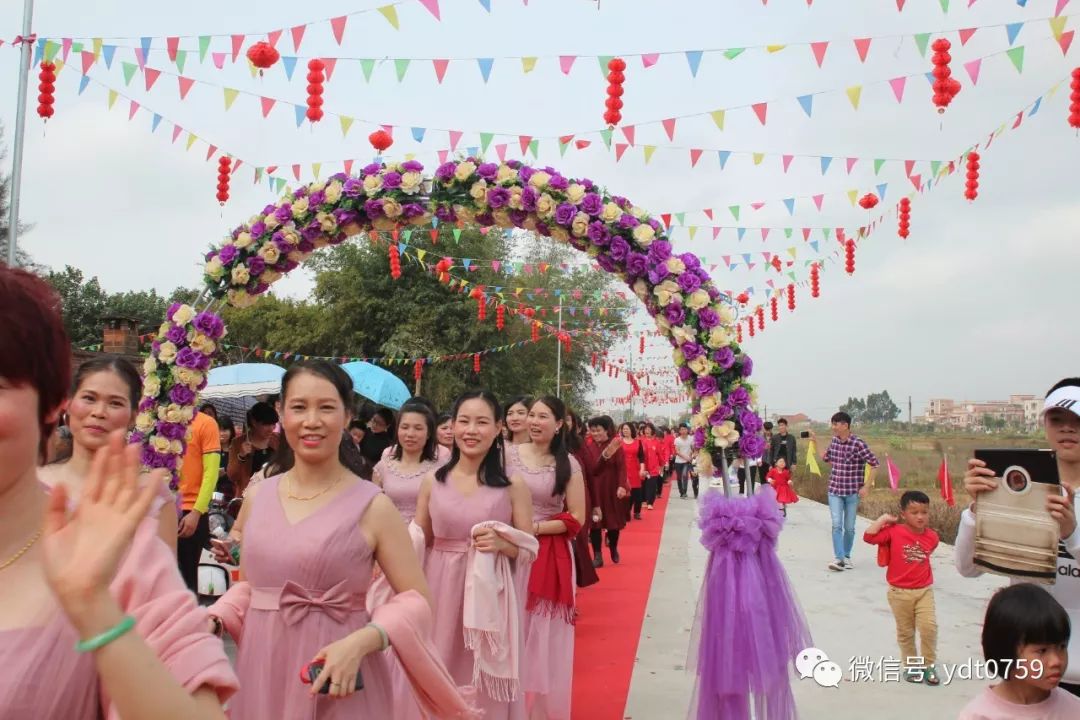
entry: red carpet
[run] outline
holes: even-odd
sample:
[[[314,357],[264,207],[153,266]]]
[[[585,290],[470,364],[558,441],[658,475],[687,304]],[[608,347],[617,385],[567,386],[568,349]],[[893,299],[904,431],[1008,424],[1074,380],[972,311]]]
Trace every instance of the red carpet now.
[[[600,582],[577,593],[579,615],[576,626],[572,706],[572,720],[619,720],[623,718],[642,625],[653,578],[668,498],[673,489],[677,492],[674,481],[665,486],[664,497],[655,503],[655,510],[642,510],[642,520],[632,520],[622,532],[619,542],[620,565],[611,564],[606,545],[604,549],[604,566],[598,570]]]

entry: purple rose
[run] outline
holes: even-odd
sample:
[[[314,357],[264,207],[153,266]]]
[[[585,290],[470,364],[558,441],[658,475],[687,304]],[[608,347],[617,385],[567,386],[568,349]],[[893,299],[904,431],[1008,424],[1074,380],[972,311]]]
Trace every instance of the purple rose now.
[[[638,278],[646,274],[648,263],[646,255],[642,253],[631,252],[626,261],[627,274],[632,278]]]
[[[680,260],[684,263],[685,267],[691,270],[697,269],[701,267],[700,259],[694,253],[684,253],[679,256]]]
[[[671,257],[671,253],[672,247],[669,241],[657,239],[650,246],[648,252],[650,259],[657,263],[664,262]]]
[[[362,172],[364,176],[375,175],[379,173],[383,168],[382,163],[375,162],[377,163],[371,163],[367,165],[363,168]]]
[[[666,267],[662,264],[653,266],[649,268],[648,277],[650,283],[655,286],[660,284],[667,278],[668,274]]]
[[[695,390],[699,396],[707,396],[716,393],[718,389],[718,384],[715,377],[710,375],[698,379],[695,384]]]
[[[610,235],[605,225],[599,221],[595,221],[589,224],[587,231],[587,237],[596,245],[600,247],[607,246],[611,240]]]
[[[140,401],[138,408],[139,412],[146,412],[154,406],[156,402],[155,398],[144,397]]]
[[[683,355],[687,361],[691,361],[704,355],[704,349],[697,342],[690,341],[681,345],[681,350]]]
[[[496,209],[503,208],[508,204],[510,197],[510,192],[507,188],[501,187],[495,187],[488,190],[487,195],[487,201],[491,208]]]
[[[616,236],[610,243],[609,251],[613,259],[620,262],[625,262],[630,253],[630,245],[625,239]]]
[[[586,178],[578,179],[578,183],[583,186],[587,190],[591,190],[596,186],[590,179]]]
[[[302,198],[308,196],[308,189],[305,187],[299,187],[294,193],[295,198]]]
[[[234,245],[227,245],[222,247],[219,255],[222,265],[229,266],[234,262],[238,255],[239,251]]]
[[[456,215],[452,208],[453,207],[440,205],[435,209],[435,217],[442,222],[456,222]]]
[[[725,404],[721,404],[709,417],[708,419],[710,426],[717,426],[728,420],[733,414],[732,408]]]
[[[272,203],[264,207],[262,211],[262,215],[267,215],[272,213],[276,210],[276,206]]]
[[[424,207],[422,205],[415,203],[408,203],[403,206],[402,211],[403,218],[412,219],[424,215],[425,211]]]
[[[187,333],[185,329],[177,325],[170,325],[169,329],[165,334],[165,338],[176,346],[187,342]]]
[[[436,170],[434,175],[436,179],[444,182],[453,179],[456,168],[456,164],[453,162],[447,162],[440,165]]]
[[[596,257],[597,264],[604,270],[608,272],[615,272],[617,268],[616,262],[608,253],[602,253]]]
[[[625,209],[631,206],[629,202],[625,197],[619,196],[612,196],[611,200],[617,205],[621,208]]]
[[[761,435],[755,434],[747,434],[741,436],[739,443],[741,456],[751,459],[755,459],[759,457],[763,454],[765,444],[765,440]]]
[[[763,424],[760,418],[752,411],[745,410],[739,413],[739,423],[744,434],[756,433],[762,431]]]
[[[171,320],[173,316],[182,306],[182,303],[174,302],[169,305],[166,315],[167,319]]]
[[[524,165],[518,160],[513,159],[506,162],[507,166],[514,170],[520,169]]]
[[[684,272],[678,276],[677,281],[680,288],[683,292],[688,294],[693,292],[700,288],[701,282],[697,275],[690,272]]]
[[[556,207],[555,218],[556,222],[562,225],[569,225],[572,223],[577,211],[574,206],[568,203],[561,203]]]
[[[569,184],[566,178],[558,174],[553,174],[548,184],[550,188],[557,190],[564,191],[568,188]]]
[[[410,160],[405,162],[401,164],[402,169],[407,172],[423,172],[423,164],[418,161],[414,160]]]
[[[402,181],[401,174],[395,171],[389,171],[383,175],[383,184],[386,189],[396,189],[400,187]]]
[[[305,237],[301,239],[297,246],[298,250],[303,253],[308,253],[312,252],[315,248],[314,243],[309,239]]]
[[[265,292],[269,289],[270,285],[264,282],[260,282],[251,289],[250,293],[257,295],[261,294]]]
[[[664,316],[669,323],[674,326],[682,325],[685,321],[686,316],[685,311],[682,305],[677,303],[671,303],[664,308]]]
[[[349,177],[343,184],[343,193],[346,197],[355,198],[363,194],[363,184],[361,179]]]
[[[489,226],[494,225],[494,219],[493,215],[489,212],[484,212],[476,215],[476,221],[479,225],[484,226]]]
[[[619,218],[618,227],[624,230],[628,230],[633,228],[640,224],[636,218],[629,214],[624,214]]]
[[[581,205],[582,210],[591,216],[598,216],[602,210],[603,204],[601,197],[595,193],[587,193],[582,200]]]
[[[477,174],[482,178],[488,181],[492,181],[496,178],[498,170],[498,165],[494,163],[481,163],[477,169]]]
[[[177,354],[175,361],[177,366],[193,369],[198,369],[200,354],[189,347],[183,347]]]
[[[511,220],[516,227],[520,228],[524,226],[524,224],[528,217],[528,211],[517,209],[512,209],[509,213]]]
[[[685,366],[680,366],[677,371],[678,376],[681,382],[686,383],[690,381],[693,377],[693,372],[689,368]]]
[[[748,391],[742,387],[737,387],[728,394],[728,402],[735,407],[745,407],[749,405],[750,399]]]
[[[742,373],[743,377],[748,377],[752,374],[753,370],[753,361],[749,356],[743,355],[742,358]]]
[[[301,235],[306,239],[313,241],[324,235],[319,221],[313,220],[301,229]]]
[[[250,275],[254,277],[262,274],[266,267],[265,261],[260,256],[253,256],[248,258],[246,262]]]
[[[258,221],[252,225],[250,232],[254,238],[258,238],[262,236],[266,231],[266,226],[264,222]]]
[[[535,170],[528,166],[522,165],[518,170],[518,177],[522,183],[528,183],[529,179],[535,174]]]
[[[320,190],[312,193],[309,198],[309,206],[313,209],[317,209],[326,202],[326,196],[324,191]],[[252,231],[254,235],[254,226]]]
[[[364,210],[368,217],[373,218],[380,217],[383,213],[383,200],[369,199],[364,203]]]
[[[359,214],[354,210],[342,208],[336,208],[332,214],[338,225],[343,227],[349,224],[359,222]]]
[[[335,180],[339,182],[343,182],[350,177],[346,172],[339,172],[330,176],[330,180],[333,181]]]
[[[286,240],[282,234],[276,233],[273,239],[273,242],[281,254],[287,254],[293,249],[291,244]]]
[[[699,428],[694,431],[693,436],[694,447],[698,449],[702,448],[705,444],[706,440],[705,432],[703,428]]]
[[[224,333],[224,324],[220,317],[209,311],[205,311],[196,315],[193,321],[193,325],[197,330],[213,339],[219,339]]]
[[[537,223],[537,232],[544,236],[550,236],[551,232],[550,228],[547,223],[541,221]]]
[[[530,211],[536,211],[537,201],[540,195],[538,191],[530,186],[531,187],[525,187],[522,192],[522,205],[525,210]]]
[[[292,213],[291,204],[287,203],[283,203],[274,213],[275,217],[279,222],[284,223],[292,219]]]
[[[182,384],[176,384],[171,389],[169,395],[171,401],[179,405],[185,406],[193,403],[195,398],[194,392],[189,388]]]
[[[720,316],[715,310],[710,307],[704,307],[698,311],[698,322],[702,329],[709,330],[720,325]]]
[[[722,295],[720,291],[715,287],[710,285],[707,287],[707,291],[712,301],[719,300]]]

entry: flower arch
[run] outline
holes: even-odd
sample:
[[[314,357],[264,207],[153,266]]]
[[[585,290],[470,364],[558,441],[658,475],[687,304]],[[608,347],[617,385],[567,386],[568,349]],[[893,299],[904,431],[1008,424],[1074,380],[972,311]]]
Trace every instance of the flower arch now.
[[[287,194],[235,229],[205,256],[203,297],[208,307],[200,312],[187,305],[173,304],[144,365],[145,383],[132,441],[142,444],[141,462],[148,468],[168,468],[176,476],[199,391],[206,386],[207,373],[226,329],[221,319],[208,308],[222,301],[239,308],[251,305],[278,280],[319,249],[365,232],[462,222],[488,227],[526,229],[568,244],[590,255],[604,271],[618,275],[642,301],[671,344],[678,375],[693,399],[692,426],[700,473],[712,476],[714,453],[737,445],[740,456],[757,457],[763,452],[762,423],[753,410],[752,360],[741,351],[732,334],[736,318],[732,300],[718,290],[694,253],[675,254],[661,223],[623,197],[612,195],[587,179],[569,179],[550,167],[534,168],[515,161],[493,163],[471,158],[442,163],[429,178],[420,162],[372,163],[355,176],[340,173]]]

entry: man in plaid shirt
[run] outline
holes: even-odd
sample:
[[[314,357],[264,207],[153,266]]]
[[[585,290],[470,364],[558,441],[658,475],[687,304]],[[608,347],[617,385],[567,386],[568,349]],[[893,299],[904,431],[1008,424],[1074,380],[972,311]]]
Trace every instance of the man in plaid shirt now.
[[[862,439],[852,434],[850,428],[851,416],[844,412],[838,412],[831,417],[833,437],[822,456],[822,461],[831,465],[828,487],[828,500],[832,524],[832,539],[835,559],[828,566],[831,570],[840,571],[853,568],[851,553],[855,536],[855,522],[860,498],[866,495],[867,489],[864,485],[864,469],[867,464],[874,468],[879,467],[879,462]],[[811,440],[817,439],[811,431]]]

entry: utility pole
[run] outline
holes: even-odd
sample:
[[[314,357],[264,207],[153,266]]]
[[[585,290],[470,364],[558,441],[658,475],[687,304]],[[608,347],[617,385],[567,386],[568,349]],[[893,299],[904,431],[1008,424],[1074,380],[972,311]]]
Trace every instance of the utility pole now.
[[[562,307],[563,309],[563,300],[561,292],[559,296],[558,319],[557,352],[557,367],[556,390],[556,397],[561,399],[561,360],[563,316]]]
[[[909,394],[908,401],[908,424],[911,425],[912,423],[912,399]]]
[[[34,42],[31,29],[34,4],[34,0],[25,0],[21,41],[15,130],[13,145],[13,165],[11,177],[11,188],[9,212],[9,224],[7,238],[7,263],[9,267],[15,267],[21,193],[21,174],[22,170],[28,78]]]

